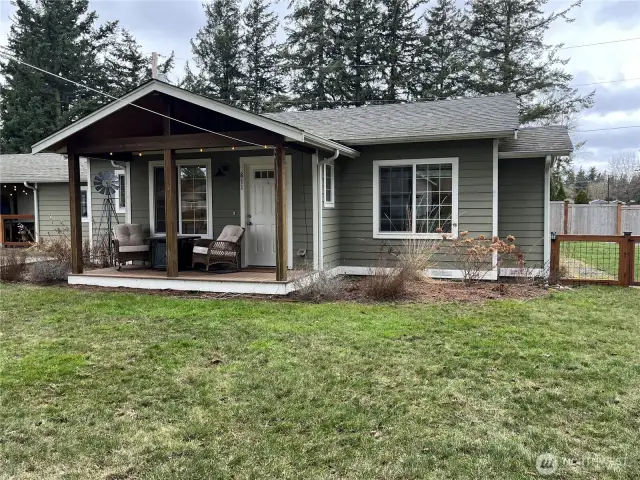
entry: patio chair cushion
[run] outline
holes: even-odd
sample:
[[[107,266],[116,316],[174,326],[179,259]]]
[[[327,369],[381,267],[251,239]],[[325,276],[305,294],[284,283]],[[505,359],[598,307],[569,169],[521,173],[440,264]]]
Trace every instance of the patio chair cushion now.
[[[145,240],[142,225],[138,224],[121,224],[113,226],[114,236],[119,241],[120,251],[124,251],[121,247],[128,246],[144,246]]]
[[[126,246],[120,246],[118,250],[119,252],[123,253],[142,252],[149,251],[149,245],[130,245]]]
[[[240,239],[244,231],[242,227],[235,225],[226,225],[217,240],[221,241],[225,241],[235,243]]]
[[[205,254],[205,256],[208,252],[208,247],[202,246],[194,246],[193,249],[193,253],[196,254]]]

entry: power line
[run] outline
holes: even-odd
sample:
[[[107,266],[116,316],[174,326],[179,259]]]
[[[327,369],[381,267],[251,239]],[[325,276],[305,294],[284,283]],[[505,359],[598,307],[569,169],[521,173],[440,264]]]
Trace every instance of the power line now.
[[[625,42],[640,40],[640,37],[635,37],[633,38],[621,39],[609,41],[599,42],[595,43],[578,45],[563,47],[559,48],[559,50],[579,48],[594,46],[609,44]]]
[[[631,38],[621,39],[593,43],[567,46],[563,46],[557,49],[560,50],[572,49],[611,44],[627,42],[640,40],[640,37],[635,37]],[[262,67],[289,68],[293,69],[300,68],[327,68],[332,66],[330,65],[322,66],[303,66],[287,64],[279,64],[274,65],[259,65]],[[381,64],[360,64],[348,65],[351,67],[375,67],[384,66],[387,64]],[[174,56],[174,60],[197,60],[197,57],[180,57]],[[159,55],[162,57],[167,58],[170,56],[164,55]],[[409,63],[408,65],[414,65],[414,63]]]
[[[633,81],[640,80],[640,77],[636,77],[634,78],[629,78],[617,79],[613,80],[596,82],[581,84],[574,85],[570,85],[570,87],[579,87],[595,85],[604,84],[615,83],[620,82]]]
[[[594,132],[599,131],[616,130],[625,129],[636,128],[640,128],[640,125],[629,125],[631,126],[610,127],[593,129],[579,130],[575,130],[575,132]]]
[[[232,140],[261,148],[266,148],[267,146],[240,139],[204,128],[172,117],[141,106],[131,102],[126,102],[126,104],[148,112],[188,126],[194,128]],[[109,98],[118,102],[123,102],[115,96],[108,94],[96,89],[72,80],[60,75],[58,75],[35,66],[18,59],[0,50],[0,55],[1,55],[20,64],[25,65],[38,71],[73,84],[77,86],[94,92]]]

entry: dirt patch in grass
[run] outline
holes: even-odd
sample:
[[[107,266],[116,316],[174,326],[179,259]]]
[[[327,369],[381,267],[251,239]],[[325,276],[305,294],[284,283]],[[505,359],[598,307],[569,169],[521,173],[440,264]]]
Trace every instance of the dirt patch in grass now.
[[[409,283],[406,295],[397,301],[407,303],[426,303],[424,304],[451,302],[460,302],[481,303],[489,300],[506,299],[517,299],[524,300],[542,297],[550,294],[550,289],[539,286],[513,283],[481,282],[468,286],[458,281],[426,279],[421,281],[414,281]],[[258,299],[282,302],[296,302],[319,303],[300,299],[296,292],[285,296],[248,294],[214,293],[190,291],[136,289],[126,288],[115,288],[91,286],[79,286],[60,284],[71,289],[76,289],[84,291],[103,291],[166,296],[182,298],[217,299]],[[370,303],[377,303],[366,297],[362,283],[363,277],[347,277],[344,282],[344,294],[340,300],[347,302]]]

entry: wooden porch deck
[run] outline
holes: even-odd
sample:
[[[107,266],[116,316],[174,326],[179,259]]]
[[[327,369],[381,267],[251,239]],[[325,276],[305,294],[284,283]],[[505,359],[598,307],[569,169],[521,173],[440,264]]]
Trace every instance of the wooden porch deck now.
[[[118,287],[163,290],[201,291],[207,292],[281,295],[295,290],[294,281],[294,272],[289,272],[289,279],[285,281],[276,281],[276,270],[272,268],[247,268],[237,272],[227,273],[219,273],[196,271],[180,271],[178,277],[166,277],[166,271],[153,270],[145,266],[133,265],[124,265],[119,272],[114,268],[108,268],[88,270],[81,274],[70,274],[68,283],[75,285],[87,285],[109,287]]]

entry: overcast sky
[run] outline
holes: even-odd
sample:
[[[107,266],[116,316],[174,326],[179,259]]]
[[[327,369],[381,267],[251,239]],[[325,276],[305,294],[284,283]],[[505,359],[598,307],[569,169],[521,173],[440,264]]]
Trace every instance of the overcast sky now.
[[[623,79],[627,81],[580,88],[586,92],[596,90],[596,105],[582,116],[578,130],[584,130],[640,124],[640,40],[619,43],[562,50],[563,56],[571,59],[566,68],[574,74],[574,85]],[[147,52],[156,51],[165,56],[175,49],[177,60],[176,74],[181,76],[185,61],[191,57],[190,40],[204,23],[202,2],[189,0],[90,0],[90,6],[98,12],[101,21],[119,20],[122,26],[131,31]],[[564,43],[566,47],[621,39],[640,38],[640,0],[584,0],[583,7],[574,10],[575,23],[567,24],[558,22],[549,32],[547,41],[551,43]],[[624,150],[640,150],[640,128],[591,132],[575,132],[574,141],[587,141],[578,161],[585,166],[594,164],[603,169],[611,155]],[[5,45],[13,7],[8,0],[0,0],[0,44]],[[547,10],[558,10],[570,4],[570,0],[549,0]],[[282,0],[273,7],[283,18],[286,11],[288,0]]]

